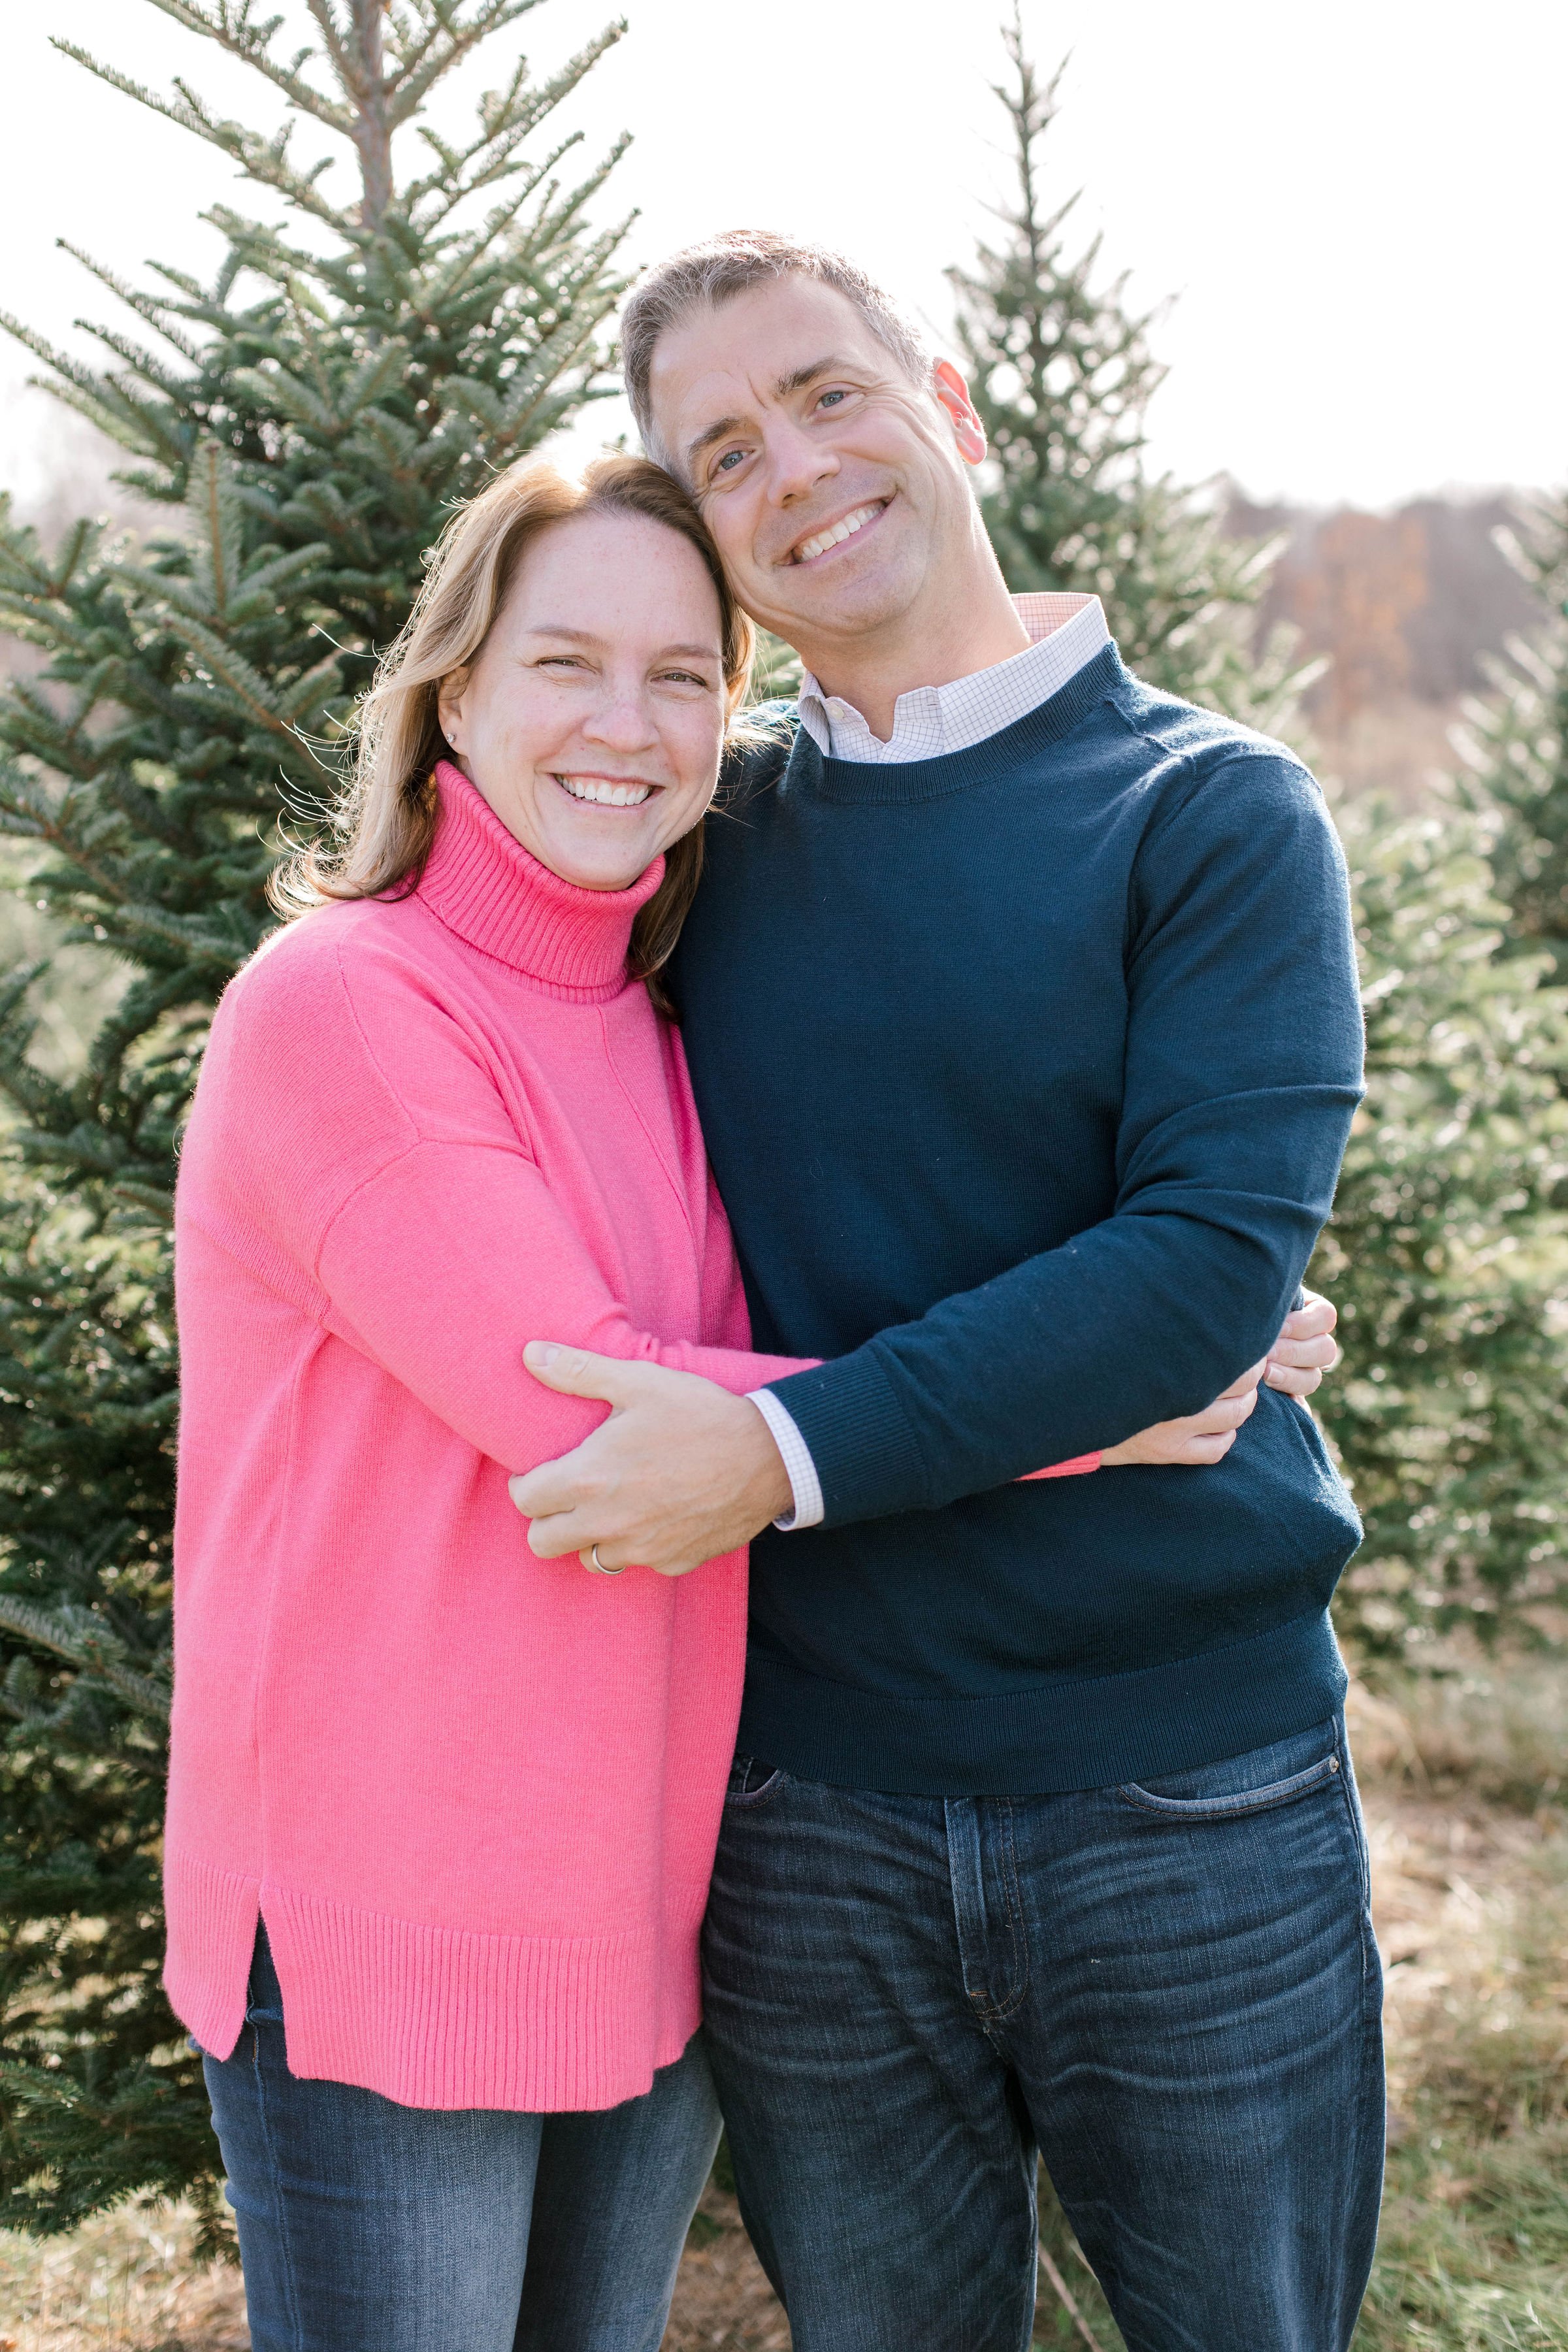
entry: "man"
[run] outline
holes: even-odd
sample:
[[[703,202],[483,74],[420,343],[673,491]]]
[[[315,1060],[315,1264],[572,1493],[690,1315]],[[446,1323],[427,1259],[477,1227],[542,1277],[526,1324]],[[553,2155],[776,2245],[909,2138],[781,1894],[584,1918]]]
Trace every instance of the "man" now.
[[[1342,861],[1313,782],[1281,748],[1143,687],[1123,669],[1093,599],[1009,599],[969,488],[985,440],[963,383],[851,264],[773,237],[740,234],[677,257],[643,283],[622,323],[630,394],[647,448],[694,490],[742,602],[807,665],[794,747],[752,758],[722,817],[674,974],[699,1106],[746,1274],[757,1346],[826,1360],[750,1402],[656,1370],[531,1349],[539,1375],[616,1409],[577,1454],[513,1483],[536,1552],[679,1570],[754,1536],[748,1685],[705,1937],[707,2028],[749,2229],[788,2309],[798,2352],[1000,2352],[1030,2340],[1036,2144],[1134,2352],[1327,2352],[1348,2343],[1373,2248],[1383,2148],[1378,1974],[1327,1601],[1359,1530],[1309,1415],[1272,1385],[1214,1467],[1118,1468],[1037,1484],[1025,1475],[1200,1408],[1267,1352],[1326,1216],[1359,1086],[1360,1023]]]

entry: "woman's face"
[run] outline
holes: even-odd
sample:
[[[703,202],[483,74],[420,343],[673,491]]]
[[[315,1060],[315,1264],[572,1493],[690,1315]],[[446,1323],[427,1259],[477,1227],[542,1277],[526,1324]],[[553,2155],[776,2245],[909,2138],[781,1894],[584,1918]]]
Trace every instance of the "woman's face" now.
[[[677,531],[644,516],[588,513],[550,524],[528,545],[503,605],[475,663],[440,696],[441,726],[459,764],[501,822],[533,856],[563,879],[591,889],[621,889],[634,883],[660,852],[700,822],[715,787],[726,724],[718,593],[699,551]]]

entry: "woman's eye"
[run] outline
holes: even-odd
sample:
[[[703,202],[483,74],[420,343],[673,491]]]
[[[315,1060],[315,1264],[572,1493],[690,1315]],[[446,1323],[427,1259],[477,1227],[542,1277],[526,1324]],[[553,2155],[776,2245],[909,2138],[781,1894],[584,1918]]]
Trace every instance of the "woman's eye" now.
[[[556,667],[578,671],[582,670],[584,666],[579,657],[565,656],[543,656],[538,666]]]
[[[673,670],[659,674],[663,681],[695,687],[706,692],[714,690],[710,680],[697,674],[682,670]]]

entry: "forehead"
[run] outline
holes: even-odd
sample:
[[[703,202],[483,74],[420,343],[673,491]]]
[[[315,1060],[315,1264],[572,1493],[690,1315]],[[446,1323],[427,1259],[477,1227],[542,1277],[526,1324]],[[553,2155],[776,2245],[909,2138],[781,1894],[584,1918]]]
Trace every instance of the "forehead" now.
[[[686,535],[659,520],[632,512],[590,510],[552,520],[532,536],[521,551],[507,593],[508,618],[525,628],[549,621],[608,631],[643,623],[660,629],[679,611],[683,629],[693,635],[693,620],[717,635],[721,620],[717,590],[702,556]]]
[[[653,356],[648,387],[656,422],[667,447],[679,456],[689,441],[722,416],[748,416],[776,402],[800,370],[829,356],[881,375],[898,365],[851,300],[830,286],[799,276],[766,282],[717,306],[700,305],[660,337]]]

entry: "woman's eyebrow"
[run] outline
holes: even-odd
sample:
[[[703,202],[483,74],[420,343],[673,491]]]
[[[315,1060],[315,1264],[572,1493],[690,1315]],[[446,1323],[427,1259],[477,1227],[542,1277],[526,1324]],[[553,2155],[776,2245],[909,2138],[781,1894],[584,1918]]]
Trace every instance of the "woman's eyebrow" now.
[[[558,638],[590,646],[600,646],[606,641],[599,635],[563,625],[542,622],[527,625],[525,634]],[[663,660],[676,656],[714,663],[722,659],[719,649],[710,644],[705,645],[688,643],[661,647],[656,658]]]

